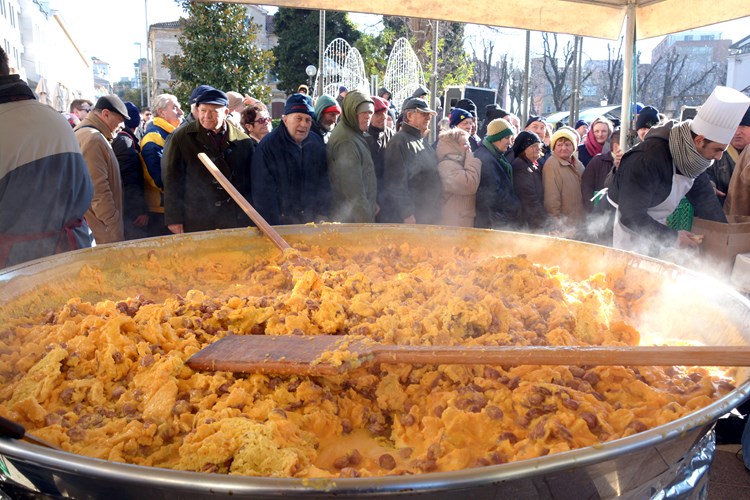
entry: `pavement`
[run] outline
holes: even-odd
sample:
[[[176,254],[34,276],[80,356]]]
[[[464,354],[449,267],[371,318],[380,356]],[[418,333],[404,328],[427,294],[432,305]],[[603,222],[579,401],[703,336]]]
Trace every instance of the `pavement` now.
[[[750,499],[750,473],[743,464],[740,445],[719,445],[717,449],[713,463],[709,470],[708,493],[708,500],[729,500]]]

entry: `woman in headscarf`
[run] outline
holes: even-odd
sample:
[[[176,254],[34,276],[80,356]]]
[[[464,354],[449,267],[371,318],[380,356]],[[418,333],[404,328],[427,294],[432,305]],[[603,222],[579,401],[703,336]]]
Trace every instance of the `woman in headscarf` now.
[[[599,116],[593,121],[589,130],[584,139],[582,144],[578,148],[578,158],[583,165],[585,167],[592,158],[598,154],[605,153],[609,151],[608,141],[614,129],[612,122],[603,116]]]

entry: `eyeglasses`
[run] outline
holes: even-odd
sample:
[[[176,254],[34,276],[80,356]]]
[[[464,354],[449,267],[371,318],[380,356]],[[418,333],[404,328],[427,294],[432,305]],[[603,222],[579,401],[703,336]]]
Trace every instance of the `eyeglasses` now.
[[[270,122],[272,121],[270,117],[264,117],[266,118],[261,118],[257,120],[256,119],[253,123],[265,124]]]
[[[81,112],[82,111],[87,112],[87,113],[91,111],[91,108],[79,108]]]

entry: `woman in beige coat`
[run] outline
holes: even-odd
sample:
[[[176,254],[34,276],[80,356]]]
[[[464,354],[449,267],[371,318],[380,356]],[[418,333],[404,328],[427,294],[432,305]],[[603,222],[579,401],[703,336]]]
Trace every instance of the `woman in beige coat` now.
[[[553,134],[551,141],[552,155],[545,163],[542,171],[544,190],[544,207],[555,226],[553,233],[557,235],[570,238],[574,237],[585,219],[586,213],[583,206],[581,191],[581,179],[584,169],[583,164],[574,156],[578,140],[577,133],[571,129],[564,127]]]
[[[436,148],[439,172],[442,184],[442,209],[441,224],[446,225],[466,227],[473,227],[476,210],[476,192],[480,181],[481,161],[473,155],[469,141],[469,133],[459,128],[454,128],[440,134]]]

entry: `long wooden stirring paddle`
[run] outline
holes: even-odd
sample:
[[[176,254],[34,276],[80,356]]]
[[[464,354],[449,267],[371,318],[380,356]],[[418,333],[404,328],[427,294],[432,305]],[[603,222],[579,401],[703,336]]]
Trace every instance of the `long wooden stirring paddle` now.
[[[247,200],[233,185],[205,153],[198,153],[198,158],[228,193],[231,197],[243,210],[256,225],[279,249],[283,251],[291,248],[290,246],[273,227],[269,225],[265,219],[254,208]]]
[[[344,373],[364,363],[455,364],[524,365],[580,365],[651,366],[750,366],[750,346],[492,346],[474,347],[452,346],[413,346],[376,344],[371,340],[346,336],[324,335],[305,336],[299,335],[229,335],[198,352],[187,361],[187,365],[196,370],[270,374],[327,376]]]

